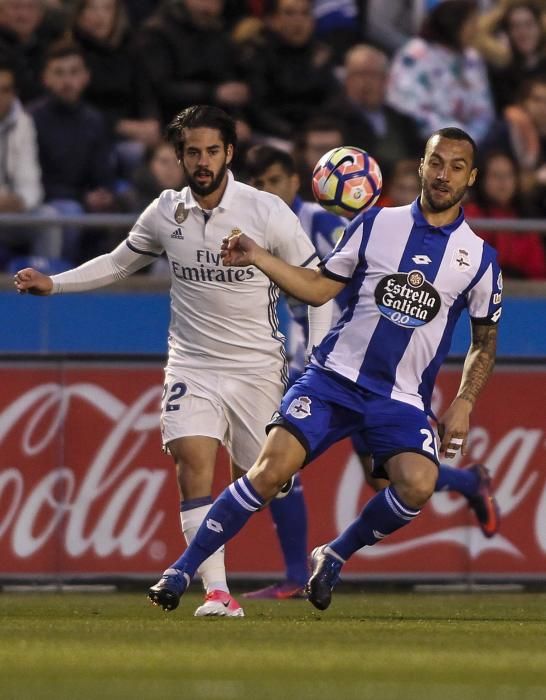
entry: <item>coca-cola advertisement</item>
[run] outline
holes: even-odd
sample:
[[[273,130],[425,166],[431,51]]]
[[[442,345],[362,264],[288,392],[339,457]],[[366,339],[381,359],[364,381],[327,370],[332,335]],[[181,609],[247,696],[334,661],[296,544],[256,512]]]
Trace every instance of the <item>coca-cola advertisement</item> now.
[[[156,577],[183,549],[176,478],[171,459],[162,453],[159,426],[159,407],[163,376],[159,364],[122,362],[110,363],[43,362],[1,363],[2,393],[0,404],[0,538],[3,553],[0,576],[3,580],[92,579],[103,577]],[[502,516],[500,532],[490,539],[484,538],[463,496],[442,492],[435,495],[416,521],[379,544],[362,549],[347,563],[345,577],[414,579],[455,578],[525,580],[546,577],[546,366],[499,366],[474,410],[467,455],[448,462],[458,467],[481,461],[489,467]],[[355,517],[371,494],[349,440],[342,441],[303,470],[303,480],[309,519],[309,548],[331,539]],[[270,515],[265,509],[226,547],[228,568],[232,576],[274,575],[284,570]],[[441,373],[434,399],[435,414],[441,414],[454,395],[460,380],[460,367],[450,366]],[[227,457],[220,453],[215,482],[215,494],[228,483]]]

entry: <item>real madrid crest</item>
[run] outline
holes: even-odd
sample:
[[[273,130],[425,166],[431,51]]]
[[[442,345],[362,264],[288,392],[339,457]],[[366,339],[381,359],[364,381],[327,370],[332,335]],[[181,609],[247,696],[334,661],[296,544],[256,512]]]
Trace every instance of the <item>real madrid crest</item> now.
[[[177,224],[182,224],[186,219],[189,213],[184,204],[185,203],[179,203],[176,208],[174,216],[175,220]]]

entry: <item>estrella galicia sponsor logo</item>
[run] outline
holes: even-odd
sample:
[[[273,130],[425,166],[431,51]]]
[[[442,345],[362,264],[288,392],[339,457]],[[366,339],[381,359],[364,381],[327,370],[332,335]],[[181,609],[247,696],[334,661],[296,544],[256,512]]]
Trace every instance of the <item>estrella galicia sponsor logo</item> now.
[[[377,306],[381,314],[397,325],[408,328],[413,328],[427,324],[439,313],[441,302],[439,294],[427,280],[421,271],[414,270],[407,273],[395,273],[382,278],[375,290],[375,298]]]
[[[289,406],[287,413],[295,418],[299,420],[306,418],[311,415],[311,404],[312,402],[310,398],[306,396],[300,396],[292,401]]]

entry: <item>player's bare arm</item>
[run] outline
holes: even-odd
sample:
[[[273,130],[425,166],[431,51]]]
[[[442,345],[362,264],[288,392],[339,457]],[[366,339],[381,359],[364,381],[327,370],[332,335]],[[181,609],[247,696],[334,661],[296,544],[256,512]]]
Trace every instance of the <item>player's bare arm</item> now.
[[[51,294],[53,286],[52,278],[32,268],[24,268],[16,273],[14,277],[14,284],[18,293],[22,294],[29,293],[33,295],[39,295],[43,296]]]
[[[453,456],[460,448],[462,453],[466,455],[466,443],[469,429],[470,415],[478,396],[484,387],[494,367],[496,350],[497,326],[472,323],[472,342],[465,360],[460,386],[456,398],[440,420],[438,428],[441,439],[440,452],[448,457]]]
[[[225,266],[245,266],[254,265],[262,271],[286,293],[312,306],[319,306],[334,298],[344,287],[344,283],[328,278],[318,269],[303,268],[291,265],[271,254],[243,233],[224,238],[221,248],[221,257]]]

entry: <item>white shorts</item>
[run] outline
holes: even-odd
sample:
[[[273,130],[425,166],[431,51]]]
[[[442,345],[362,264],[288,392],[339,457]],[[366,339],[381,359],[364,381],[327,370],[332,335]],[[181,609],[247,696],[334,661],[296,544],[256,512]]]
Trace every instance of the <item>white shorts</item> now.
[[[278,371],[269,375],[229,374],[224,371],[187,369],[176,367],[167,367],[165,371],[165,382],[163,391],[160,422],[163,444],[166,445],[174,439],[191,436],[206,436],[216,438],[223,443],[237,466],[246,471],[256,460],[266,437],[265,427],[279,406],[284,390]]]

